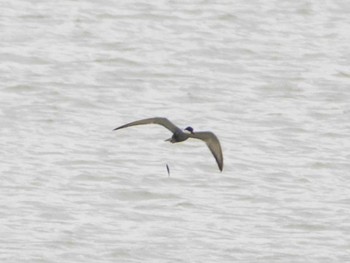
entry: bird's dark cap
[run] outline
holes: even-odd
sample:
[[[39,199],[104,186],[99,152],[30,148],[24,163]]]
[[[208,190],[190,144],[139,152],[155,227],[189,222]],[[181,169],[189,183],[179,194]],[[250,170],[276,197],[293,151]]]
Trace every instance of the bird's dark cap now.
[[[189,126],[184,129],[186,130],[193,134],[194,132],[193,128]]]

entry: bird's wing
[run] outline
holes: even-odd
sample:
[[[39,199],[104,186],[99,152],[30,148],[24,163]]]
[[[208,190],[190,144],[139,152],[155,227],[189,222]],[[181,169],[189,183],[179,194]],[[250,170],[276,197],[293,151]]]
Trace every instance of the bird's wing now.
[[[211,132],[196,132],[192,134],[189,134],[189,137],[202,140],[206,143],[211,152],[216,160],[217,163],[220,170],[221,172],[223,169],[223,156],[221,146],[219,141],[215,134]]]
[[[168,129],[173,133],[178,130],[181,130],[166,118],[158,117],[154,117],[156,118],[152,118],[144,119],[132,122],[129,123],[116,128],[113,130],[116,130],[128,127],[137,125],[154,124],[158,124],[163,126]]]

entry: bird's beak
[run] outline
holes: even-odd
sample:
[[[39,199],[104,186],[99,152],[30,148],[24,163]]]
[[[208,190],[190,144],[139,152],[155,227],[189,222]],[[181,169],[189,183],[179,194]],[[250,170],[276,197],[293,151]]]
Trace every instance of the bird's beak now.
[[[173,139],[171,138],[167,139],[164,141],[171,141]]]

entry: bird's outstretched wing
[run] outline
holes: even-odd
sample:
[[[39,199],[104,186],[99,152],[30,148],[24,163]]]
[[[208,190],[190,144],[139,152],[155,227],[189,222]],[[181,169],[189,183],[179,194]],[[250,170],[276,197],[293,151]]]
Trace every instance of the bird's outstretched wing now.
[[[156,118],[152,118],[144,119],[132,122],[129,123],[116,128],[113,130],[116,130],[128,127],[137,125],[154,124],[158,124],[163,126],[168,129],[173,133],[178,130],[181,130],[166,118],[158,117],[154,117]]]
[[[206,143],[211,152],[216,160],[217,163],[220,170],[221,172],[223,169],[223,156],[221,146],[219,141],[215,134],[211,132],[194,132],[196,133],[189,134],[189,137],[202,140]]]

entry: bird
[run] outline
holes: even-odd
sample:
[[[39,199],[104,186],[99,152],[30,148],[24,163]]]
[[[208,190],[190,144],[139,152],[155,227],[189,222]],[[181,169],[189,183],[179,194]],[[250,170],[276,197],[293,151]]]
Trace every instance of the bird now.
[[[129,127],[138,125],[155,124],[162,125],[173,133],[172,137],[166,140],[172,143],[177,143],[185,141],[190,138],[197,139],[204,141],[208,147],[215,159],[221,173],[223,169],[223,156],[221,146],[219,140],[216,135],[212,132],[208,131],[204,131],[194,132],[193,128],[189,126],[182,130],[166,118],[162,117],[156,117],[152,118],[149,118],[131,122],[121,126],[112,130],[117,130]]]

